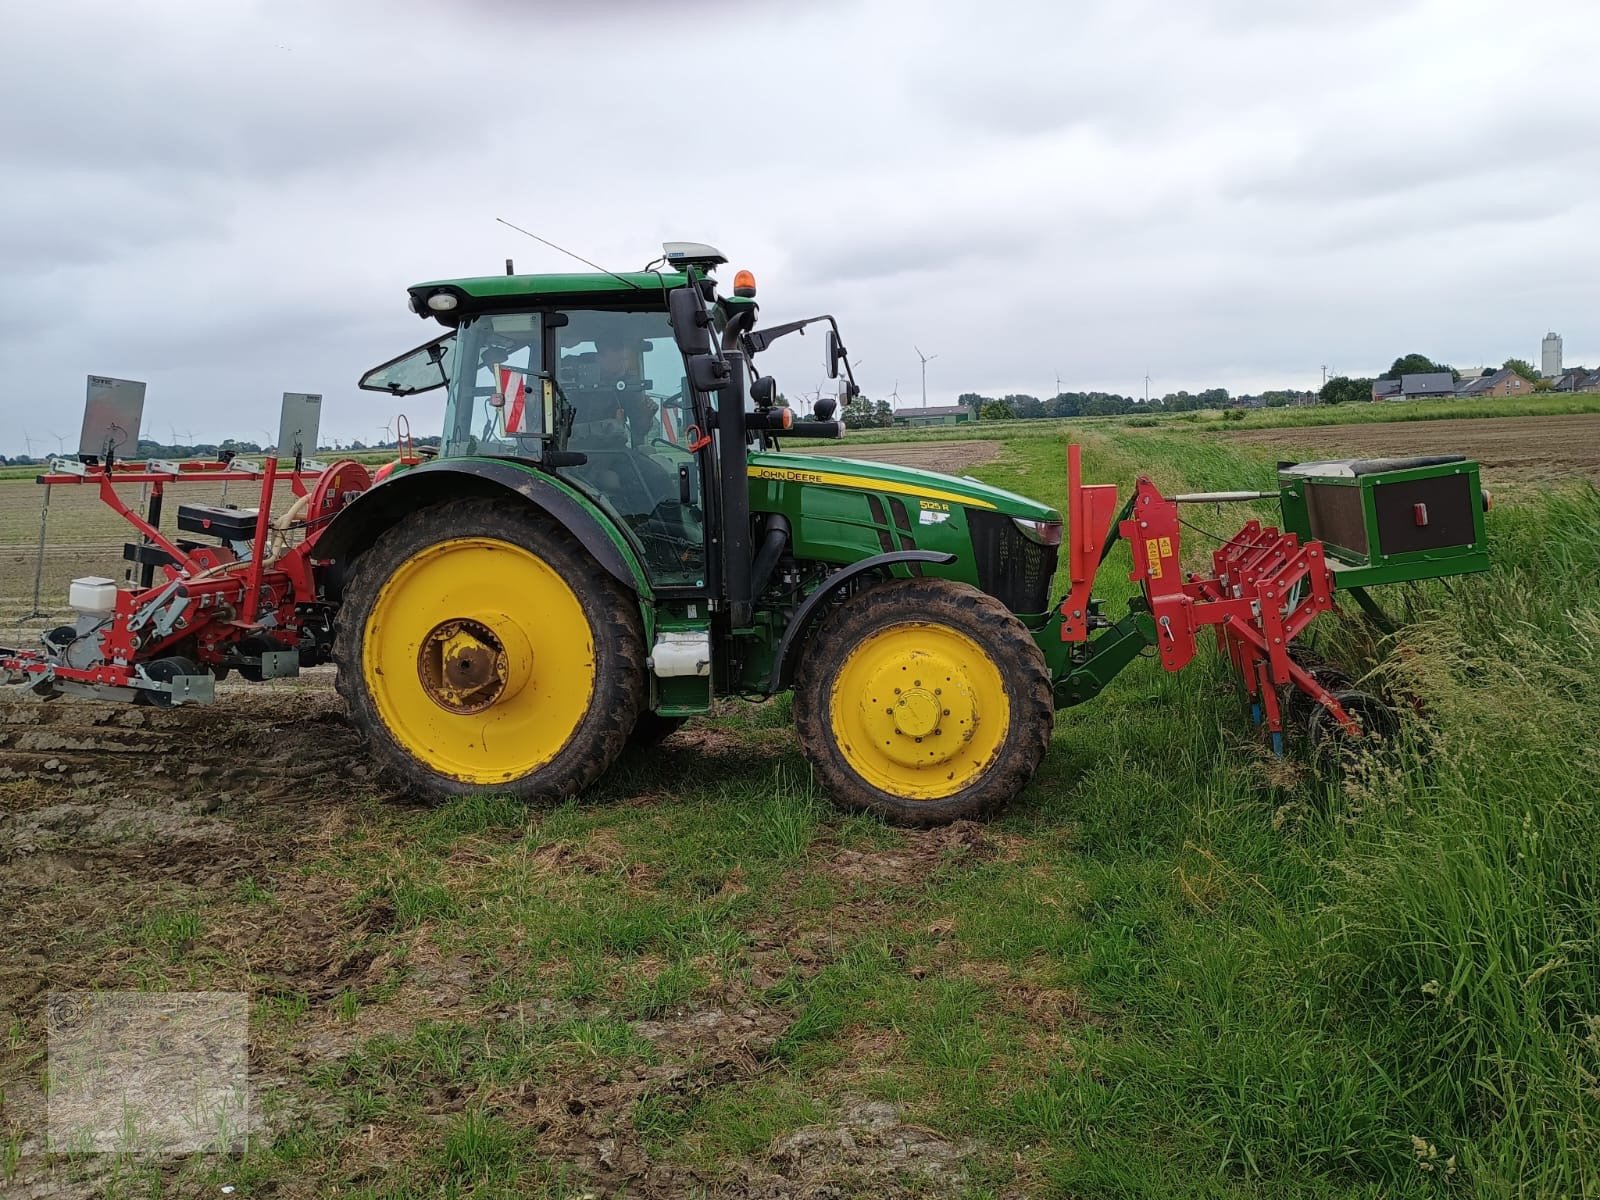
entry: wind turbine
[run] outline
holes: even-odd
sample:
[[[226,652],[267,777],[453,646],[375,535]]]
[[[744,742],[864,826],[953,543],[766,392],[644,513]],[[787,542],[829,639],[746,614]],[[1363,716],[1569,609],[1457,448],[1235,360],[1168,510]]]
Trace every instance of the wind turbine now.
[[[31,458],[33,457],[32,442],[31,436],[27,432],[24,428],[22,434],[25,445],[27,455]]]
[[[392,426],[392,422],[386,422],[383,428],[385,436],[383,445],[386,446],[389,442],[393,440]]]
[[[58,443],[58,455],[64,455],[64,437],[52,431],[48,431],[51,437],[54,437]]]
[[[893,410],[898,410],[900,400],[898,392],[898,380],[895,379],[893,388],[891,392],[891,406]]]
[[[936,359],[940,355],[926,355],[921,352],[919,348],[914,345],[914,349],[918,355],[921,362],[922,394],[922,407],[926,407],[927,394],[926,391],[926,367],[928,362]]]

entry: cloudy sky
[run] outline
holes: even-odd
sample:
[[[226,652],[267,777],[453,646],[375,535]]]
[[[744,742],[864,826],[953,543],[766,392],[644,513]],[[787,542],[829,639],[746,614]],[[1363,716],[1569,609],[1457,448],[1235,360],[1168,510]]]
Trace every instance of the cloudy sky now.
[[[1568,363],[1600,359],[1600,9],[1589,0],[1246,0],[737,4],[716,0],[432,3],[57,0],[8,8],[0,63],[0,453],[75,435],[87,372],[147,380],[147,432],[262,438],[286,389],[325,393],[324,435],[373,439],[395,406],[353,387],[361,370],[428,336],[405,306],[405,285],[438,276],[567,269],[568,260],[494,222],[502,215],[611,268],[640,267],[669,237],[710,241],[757,275],[767,322],[830,310],[840,317],[868,395],[919,396],[917,344],[927,353],[930,403],[967,391],[1051,393],[1055,389],[1166,390],[1317,385],[1323,368],[1365,374],[1414,349],[1465,367],[1536,355],[1547,328],[1564,333]],[[801,346],[774,364],[790,394],[819,385],[820,347]],[[437,425],[438,406],[410,402],[418,429]]]

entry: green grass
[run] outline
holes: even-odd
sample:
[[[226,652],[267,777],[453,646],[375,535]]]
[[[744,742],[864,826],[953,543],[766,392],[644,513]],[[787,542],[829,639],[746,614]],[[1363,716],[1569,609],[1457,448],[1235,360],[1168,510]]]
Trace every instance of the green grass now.
[[[1219,410],[1098,417],[987,421],[950,426],[851,430],[844,444],[934,442],[979,439],[1005,440],[1109,434],[1128,428],[1168,428],[1185,433],[1454,419],[1553,416],[1600,412],[1600,392],[1470,400],[1455,398],[1435,401],[1322,405],[1243,410]]]
[[[318,1133],[291,1122],[214,1176],[260,1193],[380,1195],[609,1195],[582,1166],[598,1138],[646,1158],[682,1194],[731,1190],[798,1129],[829,1124],[860,1098],[895,1102],[905,1121],[965,1150],[960,1178],[902,1179],[910,1194],[1241,1197],[1582,1196],[1600,1181],[1600,753],[1600,493],[1574,482],[1492,512],[1492,573],[1385,594],[1409,623],[1386,645],[1352,622],[1323,621],[1319,649],[1409,695],[1407,748],[1395,766],[1335,783],[1279,768],[1261,753],[1225,677],[1208,656],[1178,676],[1138,662],[1093,703],[1063,713],[1041,773],[972,853],[831,809],[796,752],[788,704],[728,707],[699,739],[624,759],[590,796],[539,811],[480,796],[430,808],[356,800],[335,832],[311,840],[294,865],[228,885],[239,917],[273,930],[293,923],[294,874],[337,881],[351,899],[334,918],[388,968],[262,984],[251,1030]],[[1127,485],[1140,469],[1175,487],[1257,487],[1271,481],[1271,457],[1176,421],[1147,429],[1104,421],[1084,429],[1086,477]],[[1060,425],[997,426],[1003,454],[975,474],[1059,504],[1064,492]],[[128,940],[175,976],[208,962],[199,903],[132,918]],[[1103,591],[1115,606],[1130,593],[1125,549],[1107,564]],[[885,1194],[885,1181],[839,1172],[840,1194]],[[337,1054],[303,1048],[329,1026],[348,1039]],[[156,1181],[175,1193],[216,1164]],[[1196,516],[1221,533],[1248,513]]]

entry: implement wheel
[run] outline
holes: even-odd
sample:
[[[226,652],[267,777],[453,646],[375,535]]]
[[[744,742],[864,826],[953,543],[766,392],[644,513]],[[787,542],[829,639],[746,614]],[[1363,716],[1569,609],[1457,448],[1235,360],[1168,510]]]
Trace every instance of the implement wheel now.
[[[845,808],[873,811],[900,824],[927,826],[994,813],[1028,782],[1048,747],[1054,718],[1052,690],[1044,658],[1028,632],[999,601],[971,587],[945,580],[911,579],[879,585],[844,602],[810,639],[798,671],[794,707],[801,748],[834,800]]]
[[[1332,695],[1361,729],[1360,736],[1353,735],[1338,722],[1327,708],[1316,704],[1309,720],[1308,739],[1313,760],[1322,770],[1335,773],[1363,759],[1379,756],[1394,749],[1400,732],[1399,722],[1394,709],[1380,698],[1354,689],[1335,690]]]
[[[339,610],[334,651],[338,689],[382,770],[419,792],[438,797],[493,791],[531,800],[569,797],[597,779],[619,754],[641,708],[645,687],[643,638],[636,604],[563,528],[530,507],[470,498],[423,509],[401,520],[356,561]]]

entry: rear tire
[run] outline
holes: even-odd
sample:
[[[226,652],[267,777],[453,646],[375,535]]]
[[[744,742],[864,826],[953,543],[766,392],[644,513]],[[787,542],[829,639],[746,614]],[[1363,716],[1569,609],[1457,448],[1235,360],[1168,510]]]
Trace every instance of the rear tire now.
[[[846,808],[872,811],[900,825],[928,826],[994,814],[1030,780],[1049,745],[1054,725],[1053,693],[1043,655],[1027,631],[997,599],[968,586],[946,580],[919,578],[883,583],[844,602],[810,638],[797,675],[794,710],[802,750],[835,802]]]
[[[417,792],[440,798],[490,791],[525,800],[554,800],[574,795],[598,779],[620,753],[639,715],[645,693],[643,634],[636,602],[560,525],[530,506],[474,497],[412,512],[386,532],[352,566],[338,615],[334,651],[337,688],[381,772]]]

